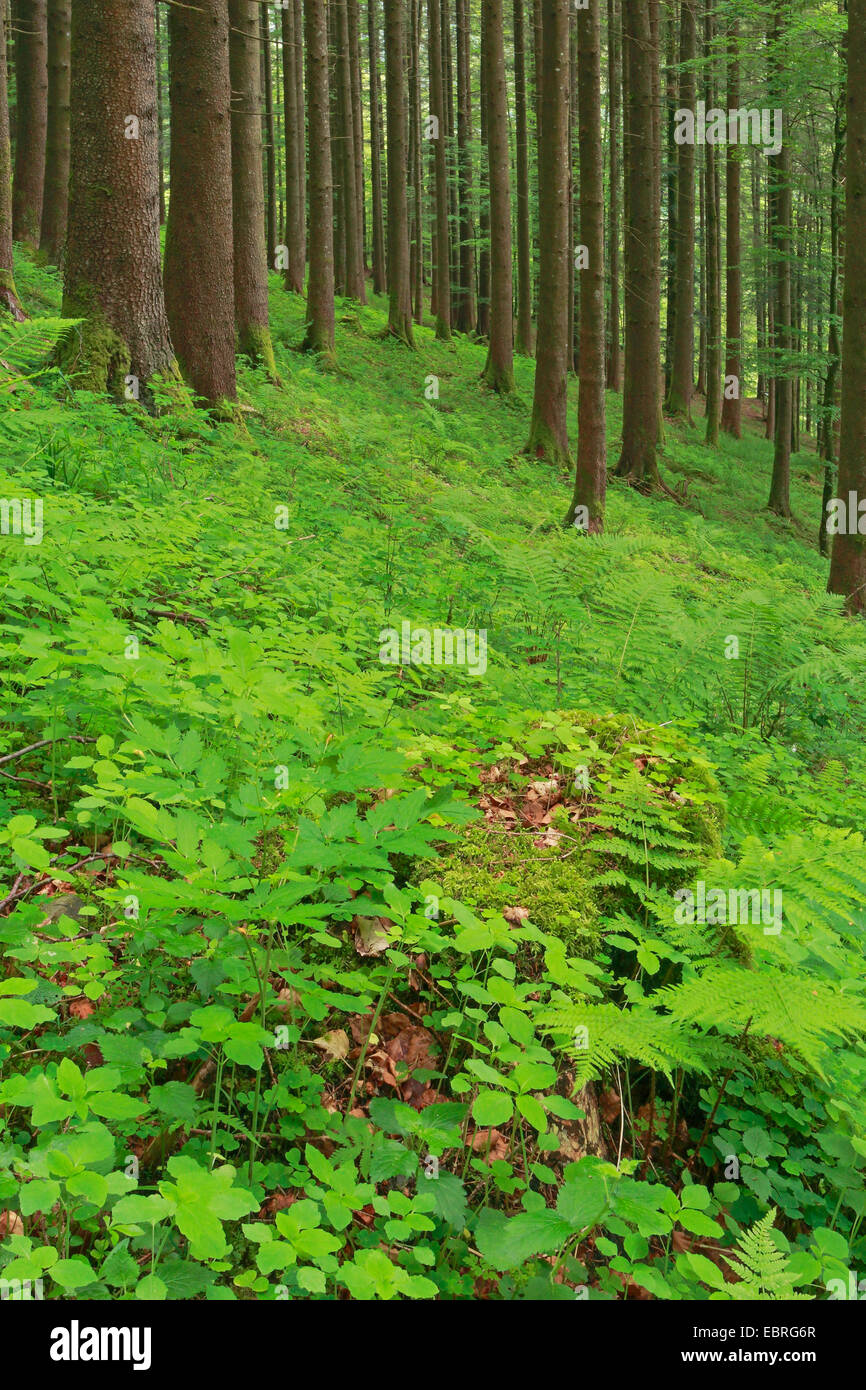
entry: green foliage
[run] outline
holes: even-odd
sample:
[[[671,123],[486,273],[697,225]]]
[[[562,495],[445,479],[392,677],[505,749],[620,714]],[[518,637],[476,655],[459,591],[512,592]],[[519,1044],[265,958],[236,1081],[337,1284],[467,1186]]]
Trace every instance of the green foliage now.
[[[39,548],[1,536],[0,896],[0,1206],[15,1216],[0,1243],[2,1278],[44,1279],[47,1298],[211,1299],[622,1298],[638,1287],[657,1299],[818,1296],[862,1258],[866,1147],[863,957],[866,898],[862,625],[842,620],[818,555],[757,511],[769,447],[752,438],[711,453],[673,436],[668,467],[696,476],[694,510],[612,485],[603,539],[561,533],[550,474],[513,450],[526,433],[532,364],[518,360],[515,400],[493,399],[477,386],[483,347],[418,331],[419,359],[380,339],[382,304],[357,309],[340,331],[340,378],[288,350],[302,332],[303,306],[274,286],[272,313],[280,387],[241,364],[246,432],[201,415],[76,393],[48,363],[59,332],[57,278],[28,262],[17,273],[23,295],[49,316],[6,330],[1,356],[16,369],[1,418],[3,496],[44,498],[46,532]],[[488,670],[381,663],[380,631],[405,619],[418,626],[486,628]],[[688,921],[674,895],[703,881],[722,892],[782,891],[782,931],[753,920]],[[815,481],[803,459],[794,468],[796,506],[807,510]],[[425,372],[441,376],[441,410],[423,401]]]

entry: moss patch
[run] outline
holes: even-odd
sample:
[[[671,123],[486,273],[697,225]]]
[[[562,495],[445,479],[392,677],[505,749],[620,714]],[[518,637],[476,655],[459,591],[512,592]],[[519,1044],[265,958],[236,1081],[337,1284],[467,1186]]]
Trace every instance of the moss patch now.
[[[451,846],[441,860],[421,865],[420,879],[429,878],[441,887],[444,895],[458,900],[480,913],[485,910],[509,915],[515,908],[528,911],[528,921],[542,930],[565,939],[576,955],[592,956],[598,944],[598,905],[593,882],[594,866],[580,853],[567,854],[556,848],[538,846],[534,834],[475,824],[471,826],[459,843]]]

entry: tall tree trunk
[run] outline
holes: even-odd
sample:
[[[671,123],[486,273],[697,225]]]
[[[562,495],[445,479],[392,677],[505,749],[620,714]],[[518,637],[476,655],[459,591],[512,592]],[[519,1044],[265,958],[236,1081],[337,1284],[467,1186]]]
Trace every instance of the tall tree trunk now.
[[[571,465],[567,431],[567,376],[570,347],[568,332],[569,247],[568,242],[569,153],[568,148],[569,0],[542,0],[542,42],[541,117],[543,137],[540,147],[540,187],[539,226],[540,248],[538,326],[534,393],[528,452],[535,457],[544,457],[559,465]]]
[[[678,107],[678,36],[679,0],[675,0],[666,12],[666,96],[665,111],[667,136],[666,149],[665,186],[667,201],[666,302],[665,346],[664,351],[665,395],[669,393],[672,368],[676,298],[677,204],[678,152],[675,114]]]
[[[486,70],[485,92],[488,104],[487,121],[490,208],[491,274],[489,347],[483,377],[488,386],[500,393],[509,393],[514,389],[513,349],[512,257],[507,96],[504,53],[503,0],[482,0],[485,12]]]
[[[743,389],[742,338],[741,197],[742,154],[738,146],[729,145],[726,154],[726,335],[725,388],[721,420],[722,431],[737,439],[742,436],[742,393]],[[734,17],[728,31],[728,110],[740,109],[739,22]]]
[[[650,17],[645,0],[623,0],[623,54],[626,97],[624,119],[624,155],[626,190],[625,283],[625,367],[622,453],[615,473],[641,486],[660,485],[657,457],[659,426],[660,332],[660,289],[659,234],[654,187],[646,172],[654,168],[653,67],[655,52],[651,38]]]
[[[7,65],[7,31],[6,8],[4,4],[0,12],[0,309],[10,314],[17,321],[23,321],[26,316],[19,300],[14,278],[12,224],[12,168],[9,121]]]
[[[717,155],[715,146],[708,143],[706,147],[705,174],[707,297],[707,379],[705,440],[708,446],[718,447],[721,404],[722,342],[720,231],[720,193]],[[715,66],[713,13],[711,7],[713,0],[708,0],[705,12],[705,49],[707,110],[713,109],[715,104]]]
[[[456,325],[459,331],[468,334],[475,332],[476,320],[474,232],[472,213],[472,189],[473,181],[472,158],[472,127],[469,0],[456,0],[457,52],[457,129],[459,210],[460,278],[461,293]]]
[[[516,182],[517,272],[517,309],[515,348],[520,355],[533,356],[530,207],[529,190],[529,159],[524,18],[524,0],[513,0],[513,24],[515,87]]]
[[[451,336],[451,307],[450,284],[449,217],[446,146],[447,120],[444,97],[441,30],[440,0],[428,0],[428,34],[430,65],[430,115],[437,123],[434,142],[435,200],[436,335],[441,340],[449,340]]]
[[[351,90],[353,147],[355,171],[356,215],[360,239],[361,273],[363,283],[366,277],[367,266],[366,247],[366,203],[365,186],[363,109],[361,97],[361,48],[360,39],[359,0],[346,0],[348,27],[348,44]]]
[[[332,0],[327,9],[329,40],[330,102],[330,114],[332,137],[332,161],[333,195],[335,284],[336,293],[342,297],[347,294],[346,275],[347,268],[344,157],[345,136],[342,103],[342,86],[339,73],[339,0]]]
[[[298,185],[298,256],[301,268],[301,280],[305,272],[307,257],[306,221],[307,212],[306,163],[306,116],[304,94],[304,26],[303,0],[294,0],[294,36],[295,86],[297,118],[295,133],[297,148],[296,166]]]
[[[695,272],[695,184],[696,148],[693,139],[682,139],[678,146],[676,263],[675,267],[676,299],[672,349],[671,379],[665,408],[668,414],[691,420],[691,401],[694,377],[694,294]],[[696,83],[694,67],[697,41],[695,0],[682,0],[680,11],[680,110],[695,113]],[[683,126],[681,134],[689,134]]]
[[[382,146],[381,139],[381,96],[379,66],[378,0],[368,0],[368,42],[370,77],[370,124],[372,203],[372,270],[373,290],[374,294],[384,294],[387,288],[381,159]],[[403,172],[404,194],[405,195],[405,168]]]
[[[306,58],[306,85],[309,140],[309,264],[305,348],[319,354],[325,365],[332,365],[335,359],[334,263],[328,40],[326,0],[304,0],[304,43]]]
[[[619,0],[607,0],[608,30],[609,170],[608,233],[609,298],[608,305],[606,374],[608,388],[618,392],[621,388],[622,365],[620,337],[621,331],[620,308],[620,226],[619,215],[620,193],[620,117],[621,95],[620,18]]]
[[[845,306],[840,291],[840,281],[844,256],[842,228],[844,217],[844,201],[845,129],[848,78],[847,51],[843,47],[840,62],[840,94],[835,105],[833,128],[833,161],[830,172],[830,297],[827,354],[828,358],[822,405],[819,416],[820,457],[824,460],[824,484],[822,500],[822,517],[817,538],[822,555],[830,555],[830,540],[827,533],[828,510],[833,494],[835,475],[835,412],[842,355],[840,327]],[[847,0],[837,0],[841,11]]]
[[[790,480],[792,393],[789,357],[791,349],[792,302],[791,297],[791,244],[792,222],[791,155],[788,131],[784,132],[780,154],[771,157],[773,187],[772,204],[773,208],[772,239],[776,262],[774,327],[775,337],[775,443],[772,480],[768,505],[770,510],[784,517],[791,517]],[[774,0],[770,53],[771,67],[771,91],[774,107],[783,108],[783,74],[785,62],[781,51],[786,0]]]
[[[72,11],[71,184],[62,315],[84,320],[61,346],[60,356],[76,385],[86,389],[137,398],[155,376],[176,373],[161,279],[159,223],[154,0],[107,0],[98,8],[86,0],[75,0]]]
[[[567,296],[568,318],[567,338],[568,346],[567,360],[569,373],[576,373],[579,351],[579,306],[577,302],[578,288],[576,275],[578,252],[575,233],[577,224],[575,213],[576,182],[575,178],[576,158],[574,143],[575,116],[577,108],[577,36],[576,27],[570,10],[569,15],[569,63],[567,140],[568,160],[568,196],[567,200],[568,216],[567,245],[569,252],[567,259]]]
[[[303,137],[304,119],[303,98],[297,87],[297,71],[295,61],[295,45],[300,42],[300,35],[296,32],[294,6],[290,4],[281,10],[281,22],[283,45],[283,77],[285,128],[286,188],[286,245],[288,254],[284,275],[284,286],[288,292],[303,294],[305,268],[304,259],[303,230],[305,210],[301,197],[301,175],[298,167],[299,145],[297,134],[299,126]]]
[[[59,264],[65,243],[68,211],[70,152],[71,13],[71,0],[48,0],[48,96],[45,176],[40,238],[40,247],[51,264]]]
[[[261,362],[272,377],[277,375],[268,321],[266,222],[262,151],[262,104],[259,0],[229,0],[230,26],[231,132],[233,207],[235,317],[239,351],[255,362]]]
[[[412,319],[412,291],[410,271],[406,169],[406,111],[403,0],[385,0],[387,150],[388,166],[388,241],[389,309],[388,332],[410,347],[414,346]]]
[[[454,95],[452,41],[449,0],[440,0],[442,43],[443,101],[446,120],[446,162],[448,193],[449,225],[449,255],[451,294],[451,317],[452,327],[456,327],[460,311],[461,294],[460,273],[460,241],[459,198]]]
[[[490,227],[488,131],[489,127],[487,77],[488,58],[487,13],[485,5],[481,4],[481,48],[479,82],[481,158],[482,162],[479,219],[481,243],[478,260],[478,290],[477,331],[480,338],[490,338]]]
[[[17,0],[14,11],[16,92],[16,130],[13,190],[13,238],[35,249],[39,242],[44,183],[47,125],[48,70],[47,65],[47,0]]]
[[[604,246],[604,164],[601,123],[601,36],[597,4],[577,13],[578,49],[578,129],[580,181],[580,243],[587,248],[588,266],[579,272],[580,314],[578,441],[574,495],[565,523],[596,533],[603,529],[606,482],[606,468]]]
[[[167,217],[167,196],[164,127],[163,39],[163,33],[159,2],[156,1],[156,60],[157,82],[157,121],[158,145],[160,225],[164,227]]]
[[[235,399],[234,263],[232,217],[231,102],[228,0],[199,0],[195,9],[171,5],[169,12],[171,133],[170,178],[171,194],[167,226],[164,277],[167,310],[179,361],[197,394],[212,404]]]
[[[851,494],[861,501],[866,495],[866,413],[862,407],[866,394],[866,0],[848,0],[847,79],[846,105],[848,154],[847,158],[843,336],[841,386],[841,417],[839,463],[839,495],[847,503]],[[849,613],[866,612],[866,537],[858,531],[858,517],[848,513],[846,531],[834,537],[828,591],[844,596]]]
[[[410,249],[410,271],[413,301],[413,316],[416,323],[423,323],[423,273],[424,251],[423,220],[423,182],[421,144],[421,127],[419,38],[420,26],[421,0],[409,0],[410,26],[409,91],[410,123],[410,166],[412,186],[412,235]]]
[[[272,60],[269,9],[268,5],[259,5],[261,76],[261,83],[264,99],[264,110],[262,116],[262,140],[264,145],[266,176],[266,198],[265,205],[267,234],[266,253],[266,263],[269,269],[274,269],[278,232],[276,180],[276,147]]]
[[[354,127],[354,108],[352,96],[351,61],[347,0],[334,0],[336,10],[337,42],[337,80],[340,127],[339,159],[341,174],[341,208],[345,233],[345,286],[347,296],[363,304],[366,300],[363,260],[363,226],[359,216],[360,203],[358,198]]]

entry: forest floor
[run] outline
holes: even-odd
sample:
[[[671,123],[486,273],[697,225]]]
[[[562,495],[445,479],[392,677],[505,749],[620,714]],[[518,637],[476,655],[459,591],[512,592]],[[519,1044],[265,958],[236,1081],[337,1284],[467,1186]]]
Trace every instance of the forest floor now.
[[[382,337],[387,305],[337,302],[337,373],[299,353],[305,307],[272,277],[271,319],[281,384],[239,366],[244,428],[74,394],[53,367],[12,374],[1,425],[0,494],[44,499],[44,536],[38,546],[2,537],[4,711],[0,717],[0,938],[19,986],[0,987],[0,1045],[13,1070],[1,1097],[23,1121],[10,1138],[22,1188],[9,1196],[4,1253],[19,1278],[45,1270],[60,1288],[91,1298],[106,1286],[140,1297],[519,1297],[706,1296],[715,1276],[698,1261],[674,1262],[699,1246],[710,1262],[773,1206],[814,1287],[850,1253],[813,1244],[817,1228],[856,1239],[863,1210],[859,1051],[818,1067],[823,1024],[794,1040],[799,1081],[781,1074],[785,1021],[763,1029],[762,1106],[734,1079],[714,1120],[741,1136],[764,1127],[770,1148],[746,1141],[753,1181],[722,1182],[703,1130],[722,1068],[697,1051],[674,1066],[605,1034],[598,1069],[551,1048],[551,1009],[570,993],[632,1003],[697,950],[649,924],[649,897],[710,861],[720,875],[777,857],[798,867],[803,844],[854,835],[866,820],[866,703],[850,677],[866,663],[866,638],[826,593],[827,562],[816,551],[823,469],[811,451],[792,460],[792,523],[766,512],[773,450],[750,419],[744,440],[706,449],[700,428],[668,427],[661,472],[684,500],[642,495],[611,479],[604,538],[562,530],[572,479],[521,453],[529,428],[534,363],[517,358],[515,397],[493,397],[479,382],[486,349],[417,328],[415,353]],[[475,662],[448,666],[385,658],[389,631],[462,630],[476,635]],[[17,282],[34,323],[15,343],[25,359],[60,312],[56,275],[22,261]],[[836,989],[857,954],[832,913],[821,925],[825,975]],[[43,1148],[67,1144],[70,1115],[79,1125],[75,1183],[62,1195]],[[817,1114],[847,1142],[840,1186],[809,1133]],[[620,1208],[581,1166],[619,1158]],[[542,1209],[561,1226],[540,1240],[514,1225]],[[609,461],[616,460],[622,398],[608,393]],[[863,885],[852,867],[850,919],[865,929]],[[599,1095],[582,1091],[587,1130],[568,1094],[603,1070]],[[778,1127],[796,1163],[771,1172]],[[741,1032],[733,1016],[700,1027],[728,1040]],[[579,1183],[587,1217],[562,1226]],[[569,430],[576,439],[576,382],[570,383]],[[849,1085],[845,1114],[831,1106]]]

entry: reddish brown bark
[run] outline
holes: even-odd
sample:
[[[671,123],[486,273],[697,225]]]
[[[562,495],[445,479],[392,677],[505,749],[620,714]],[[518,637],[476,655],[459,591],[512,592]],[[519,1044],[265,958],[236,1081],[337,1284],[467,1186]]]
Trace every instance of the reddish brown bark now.
[[[76,3],[72,12],[71,157],[71,190],[64,274],[63,317],[83,320],[61,347],[61,358],[75,383],[86,390],[143,396],[150,378],[175,371],[160,270],[154,0],[107,0],[99,7]]]
[[[197,394],[212,405],[236,398],[232,201],[231,100],[229,57],[229,21],[227,0],[197,0],[196,7],[169,6],[171,141],[170,170],[171,195],[167,225],[164,275],[166,302],[173,340],[182,368]]]
[[[828,591],[844,596],[849,613],[866,613],[866,535],[859,533],[857,516],[852,519],[847,503],[851,492],[860,504],[866,496],[866,413],[862,407],[866,394],[866,0],[848,1],[847,160],[844,296],[838,496],[846,502],[848,532],[834,537]]]
[[[12,225],[12,185],[7,72],[7,33],[5,6],[0,13],[0,308],[9,313],[18,321],[22,321],[26,316],[19,300],[14,279]]]
[[[625,242],[625,374],[623,400],[623,441],[617,474],[643,487],[659,485],[657,454],[659,427],[660,329],[660,276],[658,208],[653,181],[646,172],[655,169],[653,103],[653,65],[657,57],[651,35],[649,10],[644,0],[623,0],[623,48],[625,100],[624,125],[624,160],[626,193]]]
[[[40,247],[51,264],[59,264],[65,241],[67,228],[70,157],[71,12],[71,0],[48,0],[48,89],[46,159],[40,237]]]
[[[502,0],[483,0],[486,26],[485,36],[487,121],[490,211],[490,268],[491,274],[489,347],[483,377],[488,386],[499,393],[508,393],[514,389],[513,350],[512,260],[507,96],[505,71]]]
[[[555,463],[570,465],[567,430],[567,376],[570,347],[568,335],[569,254],[568,237],[569,163],[568,154],[569,0],[542,0],[541,122],[543,135],[539,153],[540,171],[539,233],[540,249],[535,384],[528,450],[533,456],[544,457]]]
[[[579,167],[580,171],[580,244],[587,248],[588,266],[578,272],[580,299],[578,441],[574,495],[565,524],[578,524],[585,530],[598,533],[603,527],[606,481],[605,342],[604,205],[604,183],[601,117],[601,43],[598,7],[593,5],[577,14],[578,55],[577,62]]]
[[[447,122],[443,76],[440,5],[438,0],[428,0],[428,37],[430,68],[430,116],[435,121],[433,147],[435,205],[436,337],[447,341],[451,336],[450,248],[446,140]]]
[[[13,238],[35,249],[39,242],[44,183],[47,118],[48,73],[47,64],[47,0],[17,0],[14,11],[16,93],[15,161],[13,187]]]
[[[304,0],[304,36],[306,60],[306,86],[309,140],[309,267],[307,297],[307,321],[305,347],[319,354],[327,365],[335,359],[334,266],[328,51],[328,36],[325,0]]]
[[[388,332],[409,346],[414,346],[413,338],[406,175],[406,126],[403,9],[402,0],[385,0],[387,125],[388,129],[388,219],[389,311]]]

